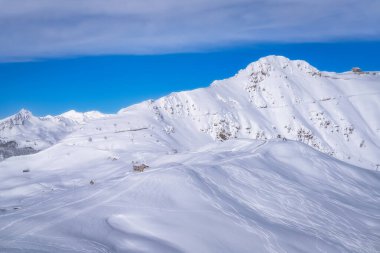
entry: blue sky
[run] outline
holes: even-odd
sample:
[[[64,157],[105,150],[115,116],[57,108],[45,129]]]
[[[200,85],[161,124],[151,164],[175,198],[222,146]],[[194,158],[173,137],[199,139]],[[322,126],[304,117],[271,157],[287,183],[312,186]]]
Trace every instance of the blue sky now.
[[[380,70],[380,1],[374,0],[355,1],[351,0],[320,1],[296,0],[195,0],[191,1],[165,0],[107,0],[68,0],[62,1],[40,0],[0,0],[0,86],[2,95],[0,101],[0,118],[13,114],[22,108],[27,108],[37,115],[58,114],[71,109],[80,111],[97,110],[112,113],[121,108],[146,99],[160,97],[171,92],[208,86],[212,80],[229,77],[249,63],[267,55],[283,55],[292,59],[305,59],[320,70],[345,71],[356,65],[368,70]]]
[[[0,99],[0,118],[17,112],[21,108],[27,108],[37,115],[58,114],[71,109],[80,111],[97,110],[109,113],[115,112],[121,108],[147,99],[160,97],[171,92],[191,89],[208,86],[214,79],[222,79],[233,75],[239,70],[260,57],[272,54],[283,55],[292,59],[305,59],[320,70],[339,71],[348,71],[355,65],[367,70],[380,70],[380,42],[344,42],[346,43],[312,44],[285,44],[259,45],[254,47],[232,48],[214,52],[141,56],[104,56],[55,59],[17,63],[0,63],[0,77],[2,94],[7,94]]]

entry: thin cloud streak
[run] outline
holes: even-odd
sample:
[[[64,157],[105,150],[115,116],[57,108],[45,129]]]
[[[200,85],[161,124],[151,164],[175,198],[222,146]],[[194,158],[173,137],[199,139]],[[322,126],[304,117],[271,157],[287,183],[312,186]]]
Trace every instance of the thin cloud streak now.
[[[297,0],[211,0],[207,1],[201,0],[184,1],[172,0],[139,0],[80,0],[53,1],[49,0],[0,0],[0,61],[9,61],[53,57],[84,55],[119,54],[155,54],[202,51],[229,46],[270,42],[316,42],[354,40],[380,40],[380,1],[374,0],[355,1],[351,0],[319,1]]]

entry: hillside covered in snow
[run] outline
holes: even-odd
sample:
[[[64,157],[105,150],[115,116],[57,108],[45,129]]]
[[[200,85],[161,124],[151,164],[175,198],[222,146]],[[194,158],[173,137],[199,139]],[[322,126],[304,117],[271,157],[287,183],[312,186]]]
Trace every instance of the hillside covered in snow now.
[[[320,71],[304,61],[292,60],[278,56],[268,56],[250,64],[231,78],[214,82],[207,88],[174,93],[156,100],[150,100],[122,109],[116,114],[103,114],[99,112],[80,113],[72,111],[56,116],[37,117],[25,110],[0,121],[0,179],[2,183],[0,187],[0,251],[13,252],[175,252],[380,252],[378,237],[380,230],[380,177],[377,171],[380,167],[380,72],[351,72],[337,73]],[[141,173],[133,170],[142,165],[148,166]]]
[[[36,117],[29,110],[22,109],[16,114],[0,121],[0,161],[6,158],[16,155],[22,155],[35,153],[53,145],[70,133],[74,131],[78,125],[80,125],[92,119],[105,117],[105,115],[95,111],[83,113],[76,112],[72,110],[61,115],[55,116]]]
[[[0,140],[3,142],[15,140],[21,146],[41,150],[62,140],[70,133],[69,139],[85,134],[89,136],[94,135],[94,141],[99,136],[117,133],[124,138],[129,130],[143,128],[150,134],[138,141],[151,142],[153,134],[157,140],[163,142],[168,150],[177,149],[186,150],[215,141],[223,141],[234,138],[246,138],[260,140],[280,139],[300,141],[322,152],[352,164],[370,169],[377,169],[380,165],[377,155],[379,150],[380,136],[380,72],[349,72],[341,73],[321,72],[306,62],[298,60],[294,61],[278,56],[269,56],[251,64],[231,78],[213,82],[209,88],[173,93],[155,101],[151,100],[120,110],[116,115],[106,115],[96,112],[81,113],[70,111],[59,116],[35,117],[30,112],[23,110],[11,117],[0,121]]]

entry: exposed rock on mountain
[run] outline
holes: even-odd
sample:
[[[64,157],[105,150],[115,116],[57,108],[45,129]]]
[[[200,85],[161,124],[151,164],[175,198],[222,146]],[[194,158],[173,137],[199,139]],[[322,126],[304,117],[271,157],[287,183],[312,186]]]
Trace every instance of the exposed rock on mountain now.
[[[117,114],[105,115],[96,112],[80,113],[72,111],[58,116],[36,117],[25,110],[0,122],[0,153],[5,160],[0,162],[0,252],[229,252],[290,252],[294,253],[313,252],[379,252],[380,177],[378,173],[380,148],[380,76],[378,72],[355,72],[336,73],[320,71],[303,61],[292,61],[283,57],[270,56],[253,63],[229,79],[216,81],[208,88],[174,93],[156,100],[150,100],[120,110]]]

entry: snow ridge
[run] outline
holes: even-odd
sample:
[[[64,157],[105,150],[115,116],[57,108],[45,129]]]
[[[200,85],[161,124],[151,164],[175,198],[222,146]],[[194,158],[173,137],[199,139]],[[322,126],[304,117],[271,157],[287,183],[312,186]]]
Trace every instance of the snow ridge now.
[[[378,72],[354,72],[336,73],[319,71],[304,61],[292,61],[283,57],[269,56],[251,64],[233,77],[215,82],[208,88],[174,93],[156,100],[149,100],[120,110],[117,114],[105,115],[97,112],[81,113],[72,111],[56,116],[37,117],[24,110],[16,115],[0,121],[0,157],[6,158],[0,164],[0,252],[243,252],[295,252],[350,252],[354,253],[375,252],[379,250],[380,177],[377,169],[380,139],[380,76]]]
[[[55,128],[54,132],[64,131],[62,135],[56,134],[57,138],[42,141],[53,144],[68,133],[76,134],[74,125],[82,125],[81,133],[87,131],[90,136],[93,129],[100,129],[96,122],[107,122],[112,125],[115,118],[125,119],[130,125],[123,127],[113,127],[115,132],[131,128],[148,128],[156,135],[159,128],[168,135],[159,135],[162,142],[175,141],[176,145],[167,149],[190,149],[198,143],[199,139],[217,140],[222,141],[233,138],[298,140],[320,151],[355,165],[376,170],[380,165],[377,155],[380,141],[379,99],[380,91],[380,75],[376,72],[356,73],[352,72],[338,73],[320,71],[303,60],[290,60],[281,56],[268,56],[250,64],[231,78],[213,82],[209,88],[170,94],[155,101],[151,100],[122,109],[115,115],[105,115],[96,111],[81,113],[72,110],[55,117],[38,119],[56,125],[52,128],[42,127],[46,133]],[[13,135],[7,129],[20,122],[30,122],[31,112],[22,111],[11,119],[3,120],[0,137],[11,140]],[[31,126],[19,129],[20,133]],[[176,135],[181,128],[183,133]],[[197,140],[193,144],[191,140]]]

